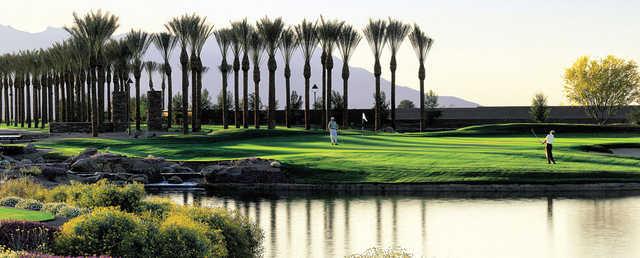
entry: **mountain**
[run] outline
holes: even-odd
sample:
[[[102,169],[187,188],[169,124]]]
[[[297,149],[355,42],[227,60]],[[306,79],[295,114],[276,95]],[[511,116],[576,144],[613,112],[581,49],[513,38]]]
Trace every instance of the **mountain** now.
[[[40,33],[30,33],[18,30],[9,26],[0,25],[0,54],[15,52],[26,49],[48,48],[53,42],[64,40],[68,35],[63,29],[50,27]],[[358,67],[351,67],[349,82],[349,103],[351,108],[367,108],[372,107],[375,87],[373,74],[365,69]],[[219,48],[212,38],[205,45],[202,55],[204,65],[213,68],[203,75],[203,87],[212,92],[211,96],[215,98],[221,90],[221,76],[217,68],[221,59]],[[291,66],[291,89],[297,91],[301,96],[304,92],[304,81],[302,68],[304,64],[301,54],[297,51],[292,59]],[[476,107],[480,105],[454,96],[439,96],[439,102],[442,107]],[[280,102],[280,109],[283,105],[284,89],[283,62],[281,56],[277,56],[278,69],[276,73],[277,98]],[[419,104],[419,92],[412,88],[398,85],[396,91],[398,104],[402,99],[408,99]],[[342,60],[334,56],[334,67],[332,71],[332,84],[335,91],[342,92],[342,80],[341,76]],[[312,70],[311,85],[316,84],[321,88],[321,75],[320,50],[316,51],[312,60]],[[173,53],[171,61],[174,72],[173,81],[174,93],[179,92],[180,88],[180,66],[178,60],[179,52],[177,48]],[[261,65],[261,98],[266,102],[267,93],[268,73],[265,56]],[[161,61],[161,55],[152,45],[146,55],[147,60]],[[389,99],[390,82],[381,78],[381,90],[386,92]],[[142,83],[142,93],[148,89],[147,77],[143,75]],[[249,70],[249,91],[253,92],[252,74]],[[233,76],[232,73],[228,80],[229,90],[233,91]],[[160,79],[159,75],[154,78],[154,85],[159,85]],[[227,61],[232,62],[231,55]]]

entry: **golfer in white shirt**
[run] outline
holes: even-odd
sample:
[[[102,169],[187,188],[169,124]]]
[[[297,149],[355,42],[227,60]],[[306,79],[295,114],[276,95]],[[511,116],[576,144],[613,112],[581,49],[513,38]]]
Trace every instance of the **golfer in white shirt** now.
[[[548,164],[556,164],[556,162],[553,156],[553,144],[555,140],[555,136],[554,135],[555,131],[553,130],[551,130],[542,143],[543,144],[545,144],[546,157],[547,157]]]
[[[337,132],[339,127],[334,117],[331,117],[330,121],[328,125],[328,128],[330,132],[331,144],[334,145],[338,145],[338,132]]]

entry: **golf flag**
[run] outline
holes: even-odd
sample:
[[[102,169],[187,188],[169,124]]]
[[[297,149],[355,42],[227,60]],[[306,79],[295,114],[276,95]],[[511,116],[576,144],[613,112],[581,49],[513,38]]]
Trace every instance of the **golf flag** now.
[[[362,120],[364,120],[365,122],[369,122],[368,121],[364,112],[362,114]]]

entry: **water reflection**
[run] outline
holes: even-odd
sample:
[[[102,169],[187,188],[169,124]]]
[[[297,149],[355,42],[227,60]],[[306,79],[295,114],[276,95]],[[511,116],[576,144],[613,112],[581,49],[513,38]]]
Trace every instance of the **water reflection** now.
[[[604,197],[539,196],[511,198],[480,198],[405,196],[271,196],[267,198],[252,196],[209,196],[197,192],[159,193],[170,198],[177,203],[207,206],[219,206],[235,209],[254,220],[265,232],[264,245],[265,257],[340,257],[375,246],[400,246],[421,257],[640,257],[640,196]]]

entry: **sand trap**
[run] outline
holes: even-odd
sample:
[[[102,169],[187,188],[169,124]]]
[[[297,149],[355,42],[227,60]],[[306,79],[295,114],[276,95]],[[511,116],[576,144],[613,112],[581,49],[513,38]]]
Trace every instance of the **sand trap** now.
[[[613,148],[611,149],[610,149],[613,153],[615,155],[630,157],[640,158],[640,148]]]

